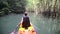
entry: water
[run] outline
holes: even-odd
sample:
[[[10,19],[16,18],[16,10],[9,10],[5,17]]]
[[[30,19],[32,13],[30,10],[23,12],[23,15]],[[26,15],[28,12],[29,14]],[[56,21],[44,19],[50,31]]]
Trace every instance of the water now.
[[[18,15],[14,14],[9,14],[11,15],[5,15],[7,16],[0,17],[0,34],[10,34],[10,32],[11,32],[15,29],[17,25],[20,21],[22,16],[22,14],[16,14]]]
[[[60,32],[60,18],[59,20],[57,19],[47,18],[39,15],[35,16],[32,16],[36,14],[33,14],[31,15],[31,20],[33,24],[33,27],[34,25],[36,32],[37,30],[37,34],[60,34],[60,33],[57,32]]]
[[[39,15],[35,16],[35,14],[31,13],[30,12],[29,16],[32,24],[35,29],[35,30],[37,33],[38,34],[60,34],[59,31],[60,33],[60,19],[57,19],[47,18]],[[21,21],[22,15],[23,14],[11,14],[9,15],[5,15],[7,16],[0,17],[0,34],[9,34],[15,29],[17,24]]]

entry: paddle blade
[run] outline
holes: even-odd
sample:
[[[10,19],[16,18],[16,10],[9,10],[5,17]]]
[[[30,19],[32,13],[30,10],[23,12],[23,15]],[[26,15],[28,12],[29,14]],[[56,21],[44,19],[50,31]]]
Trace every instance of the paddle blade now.
[[[15,31],[14,31],[9,34],[15,34]]]

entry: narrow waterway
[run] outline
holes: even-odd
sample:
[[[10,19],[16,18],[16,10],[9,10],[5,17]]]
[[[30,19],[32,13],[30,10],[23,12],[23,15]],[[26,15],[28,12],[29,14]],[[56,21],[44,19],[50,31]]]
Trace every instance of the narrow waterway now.
[[[31,13],[29,13],[30,20],[32,24],[35,29],[35,30],[37,33],[38,34],[60,34],[60,19],[57,19],[47,18],[39,15],[35,16],[35,14]],[[23,15],[24,14],[11,14],[4,16],[0,17],[0,34],[10,34],[16,27],[19,22],[20,22]]]

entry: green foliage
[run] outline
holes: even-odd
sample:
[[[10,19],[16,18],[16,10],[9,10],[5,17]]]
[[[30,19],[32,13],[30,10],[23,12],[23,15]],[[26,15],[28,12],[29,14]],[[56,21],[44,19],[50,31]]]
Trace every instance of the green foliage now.
[[[25,11],[26,1],[27,0],[0,0],[0,15],[9,14],[10,12],[14,12],[16,13],[19,12],[17,13],[24,12]]]
[[[60,13],[59,10],[60,12],[60,3],[59,5],[60,1],[60,0],[0,0],[0,13],[1,13],[5,14],[10,12],[19,13],[26,11],[24,10],[29,11],[35,11],[35,13],[40,13],[41,11],[41,13],[46,11],[50,12],[48,11],[53,12],[55,12]],[[4,9],[4,10],[3,11],[3,9]]]

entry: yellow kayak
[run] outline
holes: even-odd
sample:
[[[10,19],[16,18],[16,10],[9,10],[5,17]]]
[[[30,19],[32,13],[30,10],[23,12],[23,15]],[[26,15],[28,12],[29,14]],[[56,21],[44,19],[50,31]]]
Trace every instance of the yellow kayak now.
[[[31,25],[32,26],[28,27],[28,29],[23,28],[21,24],[20,27],[18,31],[18,34],[36,34],[36,33],[33,26]]]

